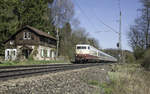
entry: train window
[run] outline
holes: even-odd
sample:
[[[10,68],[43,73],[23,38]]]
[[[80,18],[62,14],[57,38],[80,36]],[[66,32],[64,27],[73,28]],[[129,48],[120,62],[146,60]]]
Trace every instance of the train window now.
[[[86,49],[86,46],[82,46],[82,49]]]
[[[101,56],[106,56],[103,54],[101,54]]]
[[[77,49],[81,49],[83,47],[79,46],[78,45]]]
[[[77,46],[77,49],[86,49],[86,46]]]
[[[90,49],[89,45],[88,48],[89,49]]]

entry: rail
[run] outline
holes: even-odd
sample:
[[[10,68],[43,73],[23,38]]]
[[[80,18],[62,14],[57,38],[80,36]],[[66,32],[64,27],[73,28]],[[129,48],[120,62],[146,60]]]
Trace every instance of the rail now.
[[[91,63],[89,64],[55,64],[51,65],[53,64],[47,65],[49,64],[43,65],[32,65],[28,66],[30,65],[24,66],[10,66],[0,67],[0,81],[12,79],[21,78],[27,77],[35,75],[39,75],[40,73],[40,75],[48,73],[52,73],[57,72],[71,70],[85,68],[89,67],[98,66],[105,64],[111,64],[109,63]]]

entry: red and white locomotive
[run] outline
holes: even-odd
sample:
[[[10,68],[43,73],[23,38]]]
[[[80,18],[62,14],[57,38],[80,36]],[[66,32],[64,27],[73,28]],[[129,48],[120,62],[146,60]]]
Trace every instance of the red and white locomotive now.
[[[77,45],[76,46],[76,51],[75,62],[78,63],[95,62],[117,62],[117,59],[101,51],[97,49],[92,46],[85,44],[79,44]]]

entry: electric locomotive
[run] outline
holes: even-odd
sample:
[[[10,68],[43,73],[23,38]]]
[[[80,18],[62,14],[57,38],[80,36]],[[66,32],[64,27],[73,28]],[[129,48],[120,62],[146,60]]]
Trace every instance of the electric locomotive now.
[[[105,53],[101,51],[90,45],[86,44],[79,44],[77,45],[76,46],[75,61],[77,63],[84,63],[91,62],[89,63],[94,62],[117,62],[117,59],[112,56]]]

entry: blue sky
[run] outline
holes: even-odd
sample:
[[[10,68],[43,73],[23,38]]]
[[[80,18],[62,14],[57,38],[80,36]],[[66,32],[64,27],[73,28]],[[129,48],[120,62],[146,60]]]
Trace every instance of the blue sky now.
[[[100,47],[104,48],[102,49],[109,48],[117,48],[116,45],[116,44],[118,41],[118,34],[113,32],[113,31],[98,21],[98,19],[99,19],[116,30],[119,31],[119,13],[118,0],[72,0],[75,6],[75,16],[80,22],[81,23],[80,26],[86,29],[86,30],[89,34],[91,36],[95,38],[99,41]],[[129,31],[130,25],[132,25],[134,23],[134,19],[139,15],[137,11],[137,9],[141,8],[142,4],[138,1],[140,0],[121,0],[122,19],[122,45],[123,49],[131,50],[131,48],[129,46],[127,38],[127,32]],[[80,9],[79,7],[80,5]]]

